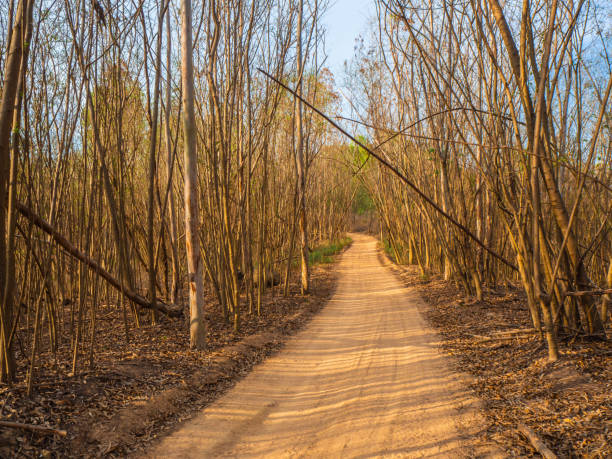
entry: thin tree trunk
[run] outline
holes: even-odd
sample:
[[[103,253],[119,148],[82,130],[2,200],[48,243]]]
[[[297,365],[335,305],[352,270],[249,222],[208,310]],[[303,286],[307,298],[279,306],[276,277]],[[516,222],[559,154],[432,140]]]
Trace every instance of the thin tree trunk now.
[[[200,250],[199,231],[199,204],[197,162],[197,137],[195,118],[192,31],[192,13],[190,0],[181,0],[181,75],[182,75],[184,118],[183,117],[185,176],[184,194],[185,208],[185,233],[188,270],[190,317],[190,348],[201,350],[205,349],[206,343],[206,324],[204,320],[203,269]]]
[[[148,268],[148,278],[149,298],[153,307],[153,320],[156,321],[156,312],[155,308],[156,300],[156,269],[154,239],[154,227],[155,205],[154,197],[156,174],[156,162],[157,136],[159,113],[159,101],[161,70],[161,54],[163,23],[163,17],[165,10],[164,4],[160,2],[158,20],[158,31],[156,47],[156,58],[154,84],[153,106],[149,142],[149,166],[147,230]]]
[[[0,382],[10,382],[14,375],[14,358],[11,348],[9,338],[12,322],[12,310],[13,306],[12,287],[14,280],[14,256],[12,249],[12,242],[6,238],[12,233],[10,226],[13,220],[14,187],[11,193],[12,199],[7,202],[6,198],[9,187],[11,172],[9,168],[11,163],[16,168],[16,162],[11,161],[10,154],[11,133],[13,125],[19,118],[19,111],[15,102],[19,100],[18,90],[26,70],[32,19],[33,1],[20,0],[16,10],[16,15],[10,39],[10,45],[4,70],[5,74],[2,90],[2,98],[0,102],[0,253],[2,257],[0,264],[0,319]],[[6,252],[11,249],[11,253]]]
[[[175,304],[180,286],[180,268],[177,238],[178,232],[176,210],[174,198],[173,176],[172,175],[174,159],[171,138],[170,122],[171,106],[171,84],[172,80],[171,65],[171,54],[172,48],[171,43],[172,37],[170,23],[170,14],[166,13],[166,38],[167,42],[166,65],[167,70],[166,77],[166,102],[165,127],[165,132],[167,157],[168,180],[170,231],[170,242],[172,257],[172,285],[170,295],[170,301]]]
[[[308,226],[306,210],[306,164],[304,150],[303,125],[302,115],[303,111],[301,100],[296,100],[297,160],[297,166],[299,190],[298,208],[300,235],[301,284],[301,288],[302,294],[307,294],[309,290],[310,277],[309,262],[308,233]],[[297,75],[298,79],[297,94],[302,97],[304,68],[302,42],[303,22],[303,0],[299,0],[297,39]]]

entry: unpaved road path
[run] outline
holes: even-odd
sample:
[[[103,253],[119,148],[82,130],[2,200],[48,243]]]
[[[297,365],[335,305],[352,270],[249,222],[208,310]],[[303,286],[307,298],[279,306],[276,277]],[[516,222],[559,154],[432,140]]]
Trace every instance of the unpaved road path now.
[[[147,456],[176,458],[251,457],[289,458],[298,457],[321,458],[360,457],[472,457],[479,455],[473,443],[474,435],[482,426],[476,402],[465,388],[459,375],[450,370],[446,359],[437,349],[438,338],[420,316],[417,307],[421,299],[398,281],[389,268],[382,265],[377,254],[376,239],[354,233],[354,242],[339,264],[339,281],[336,293],[321,313],[302,331],[292,338],[281,352],[258,366],[228,393],[161,441]]]

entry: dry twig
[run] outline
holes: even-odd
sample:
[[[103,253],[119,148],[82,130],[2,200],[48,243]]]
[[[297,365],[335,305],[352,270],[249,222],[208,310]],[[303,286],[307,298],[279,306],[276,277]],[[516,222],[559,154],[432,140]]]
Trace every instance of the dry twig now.
[[[26,430],[42,434],[56,434],[63,437],[67,436],[67,431],[52,428],[38,425],[29,424],[21,423],[6,421],[0,421],[0,426],[3,427],[17,429]]]

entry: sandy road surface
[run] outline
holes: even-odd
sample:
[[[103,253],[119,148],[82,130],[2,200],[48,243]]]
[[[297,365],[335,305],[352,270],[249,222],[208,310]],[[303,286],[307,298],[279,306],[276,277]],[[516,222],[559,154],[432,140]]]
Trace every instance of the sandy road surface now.
[[[338,267],[340,275],[336,293],[321,313],[301,332],[291,339],[282,351],[259,366],[228,393],[163,440],[146,455],[150,457],[273,457],[352,458],[381,457],[470,457],[476,452],[471,440],[481,421],[475,408],[475,401],[464,388],[458,375],[449,370],[446,360],[437,350],[437,337],[420,316],[416,308],[420,298],[400,283],[389,269],[381,265],[377,255],[375,239],[355,233],[353,246],[344,254]]]

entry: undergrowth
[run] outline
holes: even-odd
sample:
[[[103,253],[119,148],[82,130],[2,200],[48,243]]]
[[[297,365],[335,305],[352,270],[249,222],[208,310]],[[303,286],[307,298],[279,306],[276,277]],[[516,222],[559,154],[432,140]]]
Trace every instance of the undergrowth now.
[[[353,241],[350,237],[344,237],[326,244],[318,246],[311,251],[309,255],[309,263],[312,265],[333,263],[333,256],[341,251]]]

